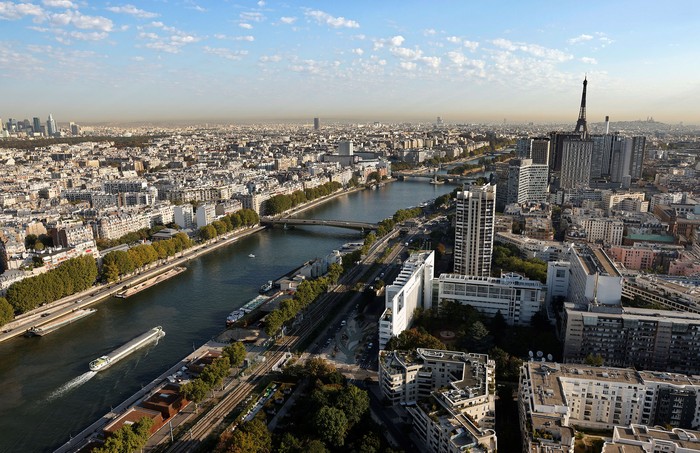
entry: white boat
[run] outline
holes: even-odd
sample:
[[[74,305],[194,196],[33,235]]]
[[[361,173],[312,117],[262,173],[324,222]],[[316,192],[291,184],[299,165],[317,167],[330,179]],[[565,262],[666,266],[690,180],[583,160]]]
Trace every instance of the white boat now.
[[[90,370],[95,371],[100,371],[107,368],[129,354],[153,340],[156,340],[166,335],[161,326],[157,326],[145,333],[135,338],[107,355],[102,356],[90,362],[89,365]]]
[[[251,254],[248,255],[249,258],[255,258],[255,255],[251,253]]]

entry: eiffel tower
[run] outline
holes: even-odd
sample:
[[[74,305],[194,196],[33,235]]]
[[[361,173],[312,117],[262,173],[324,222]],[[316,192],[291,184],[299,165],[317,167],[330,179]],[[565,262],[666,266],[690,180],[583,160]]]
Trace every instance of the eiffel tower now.
[[[584,76],[583,89],[580,110],[579,115],[574,132],[581,134],[582,139],[588,139],[588,132],[586,118],[586,100],[587,80]]]

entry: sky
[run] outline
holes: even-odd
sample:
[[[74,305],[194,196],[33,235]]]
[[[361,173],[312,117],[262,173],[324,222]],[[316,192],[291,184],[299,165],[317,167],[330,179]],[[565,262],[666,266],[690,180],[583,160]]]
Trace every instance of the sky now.
[[[58,122],[79,122],[200,120],[245,121],[322,119],[368,121],[434,121],[439,115],[447,122],[577,122],[583,77],[588,79],[587,116],[590,122],[602,121],[607,114],[616,121],[652,118],[667,123],[700,124],[700,1],[480,1],[298,1],[154,0],[146,2],[106,2],[87,0],[0,1],[0,117],[20,119],[53,115]]]

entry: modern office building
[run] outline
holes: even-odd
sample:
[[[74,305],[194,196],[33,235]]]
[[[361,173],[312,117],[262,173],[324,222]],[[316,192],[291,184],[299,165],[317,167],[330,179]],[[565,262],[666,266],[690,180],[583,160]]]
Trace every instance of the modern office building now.
[[[338,145],[338,155],[343,156],[352,156],[353,154],[353,142],[351,141],[341,141]]]
[[[49,115],[46,126],[47,135],[49,136],[53,136],[57,133],[57,129],[55,121],[53,118],[52,114],[49,114]]]
[[[428,309],[432,307],[432,298],[434,271],[434,252],[413,253],[404,263],[400,273],[392,284],[385,287],[385,309],[379,319],[379,348],[383,350],[390,338],[398,335],[411,326],[415,312],[417,308]]]
[[[490,276],[494,234],[496,193],[496,185],[487,184],[479,187],[470,187],[457,193],[456,202],[456,227],[454,253],[454,273],[463,275],[484,276]]]
[[[496,452],[497,440],[493,426],[495,422],[495,403],[493,389],[495,385],[495,363],[484,354],[418,348],[413,351],[379,351],[379,384],[382,394],[393,404],[403,404],[412,419],[413,434],[423,443],[421,451],[439,453],[480,452]]]
[[[41,121],[39,117],[35,117],[34,116],[32,125],[33,131],[36,134],[41,134],[42,132],[42,126]]]
[[[593,141],[585,139],[569,139],[563,141],[562,148],[560,183],[560,189],[571,189],[583,187],[588,187],[590,181],[591,159],[593,151]]]
[[[547,137],[538,137],[533,139],[531,143],[530,156],[529,156],[532,160],[534,164],[539,164],[548,165],[549,161],[550,149],[550,139]]]
[[[632,137],[618,137],[613,144],[611,160],[611,166],[610,173],[612,182],[628,183],[631,180],[637,180],[642,177],[643,167],[643,161],[645,150],[646,138],[643,136],[636,136]]]
[[[314,129],[315,131],[319,131],[320,129],[320,118],[316,117],[315,117],[313,121],[314,121]]]
[[[593,179],[609,176],[610,172],[610,165],[613,142],[615,137],[609,134],[605,134],[603,135],[591,135],[591,139],[593,142],[593,147],[591,161],[591,168],[590,177]]]
[[[501,190],[507,190],[505,204],[518,203],[543,203],[547,201],[548,185],[548,166],[545,164],[535,164],[532,159],[515,159],[510,162],[508,170],[508,180],[506,185],[501,185]]]
[[[503,275],[499,278],[489,277],[482,277],[454,274],[440,274],[438,282],[438,306],[448,301],[471,306],[486,316],[491,318],[500,312],[509,325],[516,325],[529,326],[532,318],[540,309],[544,308],[545,286],[538,281],[530,280],[518,274],[510,273]]]
[[[589,306],[588,309],[575,307],[567,302],[565,306],[564,329],[564,360],[568,362],[582,362],[590,354],[602,356],[605,365],[631,367],[642,369],[694,374],[700,373],[700,362],[696,353],[700,350],[700,314],[665,310],[655,310],[624,307]]]

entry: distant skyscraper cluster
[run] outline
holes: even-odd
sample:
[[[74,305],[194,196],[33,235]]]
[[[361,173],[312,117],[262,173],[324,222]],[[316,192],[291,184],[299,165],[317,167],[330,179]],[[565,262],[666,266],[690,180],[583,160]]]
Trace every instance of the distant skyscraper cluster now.
[[[40,117],[33,117],[32,121],[25,119],[21,121],[10,117],[7,122],[3,122],[0,118],[0,137],[18,136],[39,137],[53,137],[63,135],[71,135],[75,136],[80,135],[81,129],[78,124],[71,122],[68,129],[64,131],[59,130],[51,112],[46,121],[42,123]]]

